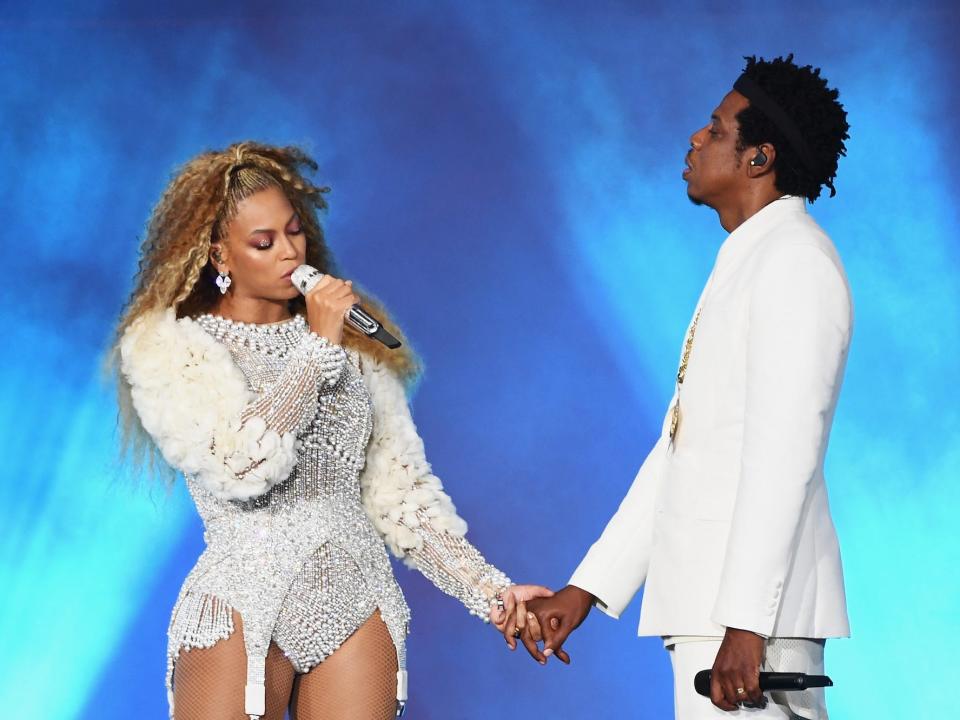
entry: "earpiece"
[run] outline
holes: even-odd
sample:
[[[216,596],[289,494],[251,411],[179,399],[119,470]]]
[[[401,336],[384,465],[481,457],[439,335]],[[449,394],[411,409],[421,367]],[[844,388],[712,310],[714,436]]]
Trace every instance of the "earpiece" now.
[[[758,150],[757,154],[748,162],[752,166],[761,166],[765,165],[767,161],[767,157],[762,150]]]

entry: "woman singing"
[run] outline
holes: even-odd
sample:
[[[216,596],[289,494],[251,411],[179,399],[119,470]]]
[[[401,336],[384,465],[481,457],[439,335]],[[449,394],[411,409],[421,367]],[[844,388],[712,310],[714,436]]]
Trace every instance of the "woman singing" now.
[[[405,389],[417,375],[417,361],[409,349],[389,350],[344,324],[344,312],[360,301],[383,319],[383,311],[348,282],[338,279],[315,211],[326,207],[321,191],[303,175],[317,165],[301,151],[246,142],[193,158],[171,181],[150,218],[134,290],[117,328],[120,403],[125,430],[182,473],[204,524],[206,548],[183,583],[169,626],[167,689],[172,716],[179,720],[245,717],[281,720],[288,709],[293,720],[373,720],[401,715],[406,697],[404,644],[410,613],[390,567],[386,547],[476,614],[502,626],[518,602],[552,593],[544,587],[514,585],[464,538],[466,526],[430,469],[408,408]],[[293,270],[306,262],[325,274],[304,298],[290,282]]]

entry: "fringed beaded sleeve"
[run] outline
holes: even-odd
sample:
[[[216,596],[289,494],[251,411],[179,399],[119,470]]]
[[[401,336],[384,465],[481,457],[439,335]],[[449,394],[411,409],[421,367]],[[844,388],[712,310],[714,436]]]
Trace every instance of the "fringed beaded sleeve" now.
[[[497,592],[512,584],[507,576],[485,560],[479,551],[464,537],[468,525],[457,515],[455,507],[425,458],[424,446],[412,419],[403,385],[390,370],[373,360],[365,359],[364,377],[372,397],[374,412],[374,426],[367,453],[367,463],[361,478],[364,506],[392,553],[420,571],[441,590],[461,601],[471,613],[485,620]]]
[[[222,499],[245,500],[262,494],[289,476],[297,462],[295,439],[299,429],[315,415],[319,393],[334,386],[343,371],[345,356],[343,349],[308,331],[279,376],[258,395],[252,391],[227,349],[190,318],[176,319],[172,310],[142,316],[127,329],[120,343],[121,371],[129,386],[133,404],[142,424],[171,466],[192,477],[215,496]]]

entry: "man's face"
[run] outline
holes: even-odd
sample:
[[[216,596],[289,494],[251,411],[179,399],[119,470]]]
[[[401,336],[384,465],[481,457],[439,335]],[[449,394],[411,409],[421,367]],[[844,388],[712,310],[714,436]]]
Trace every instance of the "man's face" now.
[[[744,169],[743,154],[737,151],[739,128],[736,115],[749,105],[749,101],[737,91],[731,91],[723,99],[720,105],[714,110],[709,124],[694,133],[690,138],[691,148],[686,157],[687,169],[682,173],[687,185],[688,197],[697,205],[704,204],[717,209],[739,195],[746,187],[747,176]]]

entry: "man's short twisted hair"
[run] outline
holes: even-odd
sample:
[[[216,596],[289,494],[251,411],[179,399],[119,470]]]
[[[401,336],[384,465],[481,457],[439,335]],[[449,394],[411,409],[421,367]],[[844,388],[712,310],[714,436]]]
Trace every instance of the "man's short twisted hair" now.
[[[749,56],[743,73],[752,80],[796,123],[809,152],[808,164],[802,162],[800,156],[774,122],[752,104],[736,115],[739,125],[738,150],[768,142],[776,148],[775,169],[775,186],[780,192],[805,197],[812,202],[819,197],[823,186],[829,188],[831,197],[835,195],[834,181],[840,156],[846,154],[844,140],[849,138],[846,112],[838,100],[838,90],[827,88],[827,81],[821,77],[819,68],[796,66],[792,53],[785,58],[777,58],[768,61]]]

